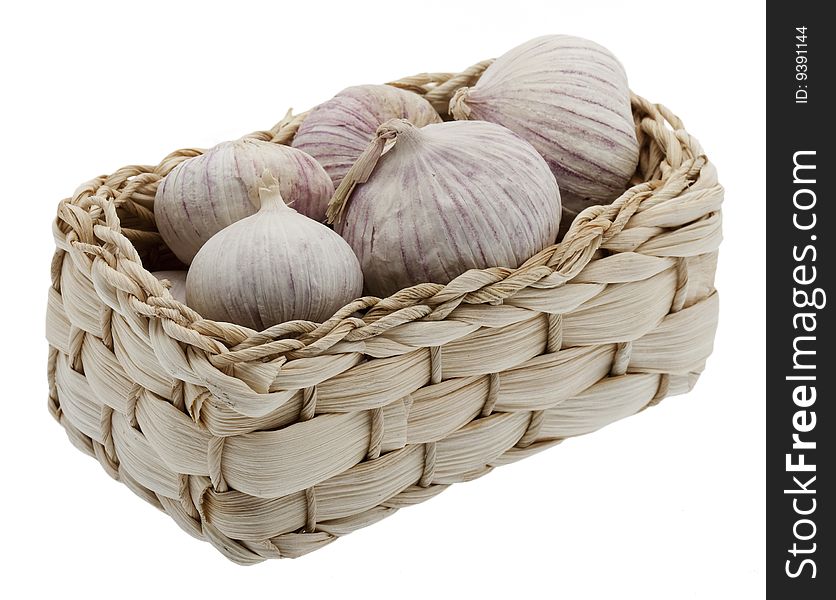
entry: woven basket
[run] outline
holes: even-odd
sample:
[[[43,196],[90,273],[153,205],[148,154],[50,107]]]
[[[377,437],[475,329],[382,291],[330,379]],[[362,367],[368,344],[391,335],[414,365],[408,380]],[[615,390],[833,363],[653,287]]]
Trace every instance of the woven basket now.
[[[76,447],[97,458],[108,474],[169,515],[189,534],[209,542],[235,563],[249,564],[272,558],[300,556],[408,506],[427,500],[453,483],[471,480],[574,436],[587,433],[693,387],[712,348],[719,305],[713,282],[721,230],[722,190],[698,143],[667,109],[634,96],[633,107],[642,154],[632,187],[611,205],[588,208],[575,219],[563,242],[538,253],[518,269],[496,268],[467,272],[447,285],[421,284],[384,299],[365,297],[351,303],[323,324],[293,321],[260,332],[207,320],[176,300],[150,272],[177,264],[154,228],[153,203],[158,182],[179,163],[202,152],[196,149],[176,150],[155,166],[128,166],[84,184],[58,207],[47,317],[49,408]],[[457,87],[474,85],[489,60],[458,74],[424,74],[392,83],[425,95],[442,112]],[[259,139],[289,144],[305,115],[288,116],[271,130],[250,134]]]

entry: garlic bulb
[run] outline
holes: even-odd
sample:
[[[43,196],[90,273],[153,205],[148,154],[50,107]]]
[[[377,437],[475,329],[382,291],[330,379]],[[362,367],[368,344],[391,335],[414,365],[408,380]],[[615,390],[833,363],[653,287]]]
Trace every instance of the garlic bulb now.
[[[347,243],[328,227],[298,213],[283,202],[280,186],[269,172],[265,172],[262,185],[258,190],[261,206],[257,213],[234,223],[213,236],[200,250],[194,258],[187,277],[187,304],[206,318],[236,323],[259,331],[276,324],[297,319],[322,322],[362,293],[362,274],[356,257]]]
[[[202,245],[221,229],[243,218],[254,214],[259,207],[258,192],[262,172],[268,168],[281,182],[281,195],[296,211],[315,220],[323,220],[328,202],[333,194],[333,185],[322,167],[312,158],[303,152],[294,148],[252,139],[242,139],[219,144],[200,156],[184,161],[172,170],[159,185],[155,198],[154,213],[158,229],[164,241],[183,263],[189,264]]]
[[[169,290],[172,296],[181,303],[186,303],[186,285],[187,271],[183,270],[165,270],[151,273],[159,280],[169,282]]]
[[[590,205],[610,203],[625,190],[636,168],[639,152],[626,75],[622,66],[610,52],[594,42],[567,35],[551,35],[534,39],[507,52],[486,69],[475,86],[458,90],[450,102],[450,113],[457,119],[485,120],[506,126],[533,144],[548,163],[560,185],[564,206],[571,205],[575,211]]]
[[[393,118],[405,118],[418,127],[442,121],[430,103],[417,94],[387,85],[361,85],[347,88],[331,99],[313,109],[300,126],[292,145],[316,158],[330,176],[336,187],[366,147],[381,124]]]
[[[363,269],[367,291],[378,296],[387,296],[400,289],[423,282],[446,283],[470,268],[515,267],[555,241],[561,214],[560,193],[554,177],[543,159],[529,143],[502,126],[480,121],[448,122],[417,128],[404,120],[391,120],[379,128],[376,137],[339,186],[327,213],[356,253]]]

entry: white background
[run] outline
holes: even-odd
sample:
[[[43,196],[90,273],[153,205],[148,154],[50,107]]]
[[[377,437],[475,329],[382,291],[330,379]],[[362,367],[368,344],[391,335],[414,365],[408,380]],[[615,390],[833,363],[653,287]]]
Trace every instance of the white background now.
[[[528,598],[756,598],[764,596],[764,276],[765,20],[761,2],[487,2],[307,2],[234,2],[57,3],[17,2],[5,6],[0,28],[2,52],[2,158],[5,225],[2,229],[2,448],[2,581],[6,597],[153,597]],[[173,148],[206,146],[275,124],[290,106],[303,111],[351,84],[381,82],[424,71],[459,70],[543,33],[571,33],[593,39],[610,48],[625,64],[633,90],[679,114],[716,164],[726,190],[724,233],[717,284],[721,294],[721,322],[713,355],[696,389],[639,415],[468,483],[295,561],[270,561],[248,569],[233,565],[107,477],[97,462],[76,451],[47,412],[46,353],[43,325],[53,243],[50,228],[56,204],[84,180],[130,163],[155,163]]]

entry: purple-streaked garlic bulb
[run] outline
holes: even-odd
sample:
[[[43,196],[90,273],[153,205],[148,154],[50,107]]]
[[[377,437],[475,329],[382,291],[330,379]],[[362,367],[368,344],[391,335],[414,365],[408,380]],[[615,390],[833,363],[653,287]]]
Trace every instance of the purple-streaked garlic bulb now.
[[[447,283],[467,270],[495,267],[516,267],[555,241],[561,218],[560,194],[554,175],[533,146],[506,128],[482,121],[451,121],[418,128],[399,118],[379,127],[376,137],[341,183],[327,213],[360,260],[368,293],[383,297],[420,282]]]
[[[393,118],[404,118],[419,127],[442,120],[430,103],[417,94],[387,85],[361,85],[347,88],[328,101],[314,108],[302,123],[291,145],[314,157],[326,170],[335,186],[339,185],[344,176],[366,147],[381,124]]]
[[[183,263],[190,264],[198,250],[216,233],[239,220],[255,213],[259,206],[258,191],[263,171],[267,169],[279,179],[282,196],[296,211],[318,221],[324,220],[326,208],[334,190],[329,177],[314,159],[298,149],[252,139],[240,139],[219,144],[199,156],[186,160],[173,169],[160,183],[155,197],[154,212],[158,229],[165,243]]]
[[[639,151],[626,74],[622,65],[607,49],[586,39],[564,35],[550,35],[531,40],[507,52],[486,69],[475,86],[458,90],[450,102],[450,111],[455,119],[483,120],[503,125],[529,141],[547,161],[560,186],[564,207],[575,213],[590,205],[610,203],[626,189],[638,162]]]
[[[276,324],[297,319],[322,322],[362,293],[363,281],[359,263],[348,244],[330,228],[298,213],[284,203],[278,182],[267,172],[259,189],[260,207],[257,213],[236,222],[217,233],[197,253],[189,270],[186,284],[188,305],[206,318],[239,324],[259,331]]]
[[[168,283],[168,289],[172,296],[181,303],[186,303],[186,285],[187,271],[183,270],[165,270],[161,271],[156,271],[152,273],[157,279]]]

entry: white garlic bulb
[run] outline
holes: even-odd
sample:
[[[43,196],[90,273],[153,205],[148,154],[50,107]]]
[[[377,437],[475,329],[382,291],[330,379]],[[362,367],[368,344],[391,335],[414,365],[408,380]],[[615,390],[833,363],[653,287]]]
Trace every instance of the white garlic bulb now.
[[[621,64],[608,50],[590,40],[564,35],[551,35],[534,39],[507,52],[486,69],[475,86],[458,90],[450,102],[450,113],[457,119],[485,120],[503,125],[532,143],[548,163],[560,185],[564,206],[571,206],[576,211],[589,205],[610,203],[625,190],[637,166],[639,151],[626,74]]]
[[[202,245],[221,229],[256,212],[259,206],[258,190],[262,173],[266,168],[280,180],[282,197],[298,212],[319,221],[324,219],[328,202],[334,193],[333,185],[322,167],[311,157],[299,150],[286,146],[250,139],[240,139],[217,145],[202,155],[186,160],[173,169],[160,183],[156,193],[154,212],[158,229],[165,243],[183,263],[189,264]]]
[[[156,271],[152,273],[156,278],[164,282],[168,282],[169,291],[175,299],[182,303],[186,304],[186,285],[187,271],[183,270],[164,270],[162,271]]]
[[[280,186],[270,173],[266,171],[259,192],[261,206],[257,213],[241,220],[220,231],[203,246],[194,258],[187,277],[187,304],[207,319],[236,323],[260,331],[275,324],[297,319],[321,322],[332,316],[338,309],[362,294],[363,280],[358,260],[346,242],[328,227],[300,214],[285,204],[280,193]]]
[[[502,126],[480,121],[448,122],[417,128],[404,120],[393,120],[379,127],[375,140],[352,168],[337,191],[327,213],[360,259],[368,292],[382,297],[422,282],[447,283],[470,268],[515,267],[555,241],[561,217],[560,191],[548,165],[529,143]]]
[[[430,103],[417,94],[387,85],[361,85],[347,88],[328,101],[314,108],[302,123],[292,143],[293,147],[300,149],[314,157],[323,166],[336,187],[366,147],[381,124],[393,118],[405,118],[418,127],[442,121],[440,117]]]

